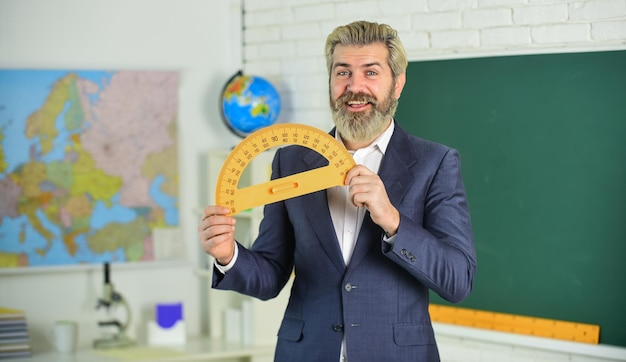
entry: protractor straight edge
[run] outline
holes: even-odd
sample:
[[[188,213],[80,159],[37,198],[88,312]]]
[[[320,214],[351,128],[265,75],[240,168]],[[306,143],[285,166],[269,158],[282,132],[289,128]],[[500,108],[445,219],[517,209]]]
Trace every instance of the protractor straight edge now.
[[[229,208],[232,215],[251,208],[295,197],[344,184],[346,173],[356,165],[351,155],[340,142],[326,132],[310,126],[290,123],[292,124],[277,124],[263,128],[251,134],[243,140],[230,152],[225,161],[218,177],[216,189],[216,204]],[[242,188],[238,186],[239,182],[244,170],[256,156],[269,149],[289,144],[300,145],[317,152],[329,161],[328,165],[282,178]]]

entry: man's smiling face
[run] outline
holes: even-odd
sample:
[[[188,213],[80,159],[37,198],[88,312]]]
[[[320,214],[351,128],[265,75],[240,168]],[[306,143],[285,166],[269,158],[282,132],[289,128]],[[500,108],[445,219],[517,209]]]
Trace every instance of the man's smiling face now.
[[[374,43],[363,46],[354,46],[336,45],[333,54],[333,62],[330,77],[330,100],[334,121],[338,131],[344,140],[350,143],[368,144],[384,131],[391,121],[405,80],[405,74],[399,75],[395,81],[387,60],[389,53],[384,43]]]

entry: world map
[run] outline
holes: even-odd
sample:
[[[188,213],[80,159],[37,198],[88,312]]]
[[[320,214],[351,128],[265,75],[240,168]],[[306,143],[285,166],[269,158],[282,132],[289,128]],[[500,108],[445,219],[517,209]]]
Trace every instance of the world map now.
[[[157,71],[0,70],[0,268],[9,268],[89,263],[147,261],[155,259],[153,230],[164,228],[176,228],[179,224],[178,201],[177,121],[179,76],[177,72]]]

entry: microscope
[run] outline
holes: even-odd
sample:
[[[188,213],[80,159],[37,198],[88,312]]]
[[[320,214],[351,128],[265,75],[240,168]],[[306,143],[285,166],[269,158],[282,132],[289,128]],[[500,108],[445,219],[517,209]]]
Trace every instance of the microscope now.
[[[94,340],[94,348],[107,348],[124,347],[133,345],[136,343],[125,334],[131,320],[131,310],[128,304],[121,294],[115,291],[113,285],[110,281],[110,275],[109,262],[104,263],[104,282],[103,297],[99,299],[97,304],[96,309],[103,307],[107,309],[107,312],[111,311],[120,305],[125,309],[127,322],[123,323],[116,319],[100,321],[97,324],[101,327],[104,337]]]

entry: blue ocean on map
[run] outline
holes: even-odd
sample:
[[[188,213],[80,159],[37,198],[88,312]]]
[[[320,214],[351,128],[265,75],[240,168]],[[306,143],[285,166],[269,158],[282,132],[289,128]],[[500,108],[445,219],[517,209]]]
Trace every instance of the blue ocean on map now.
[[[44,70],[40,71],[20,70],[0,70],[0,128],[5,130],[5,134],[9,134],[13,137],[6,137],[3,141],[3,149],[12,151],[4,153],[8,167],[5,173],[9,173],[22,164],[28,162],[30,147],[38,143],[37,139],[28,140],[24,132],[24,125],[23,120],[27,119],[30,114],[41,106],[47,98],[54,83],[69,72],[62,70]],[[108,71],[76,71],[79,77],[90,80],[102,88],[109,82],[112,72]],[[57,125],[61,134],[56,141],[63,144],[68,135],[63,124],[64,112],[58,116]],[[56,155],[44,156],[51,158],[62,159],[59,153],[63,152],[63,147],[55,147]],[[96,102],[98,97],[96,93],[90,101]]]

